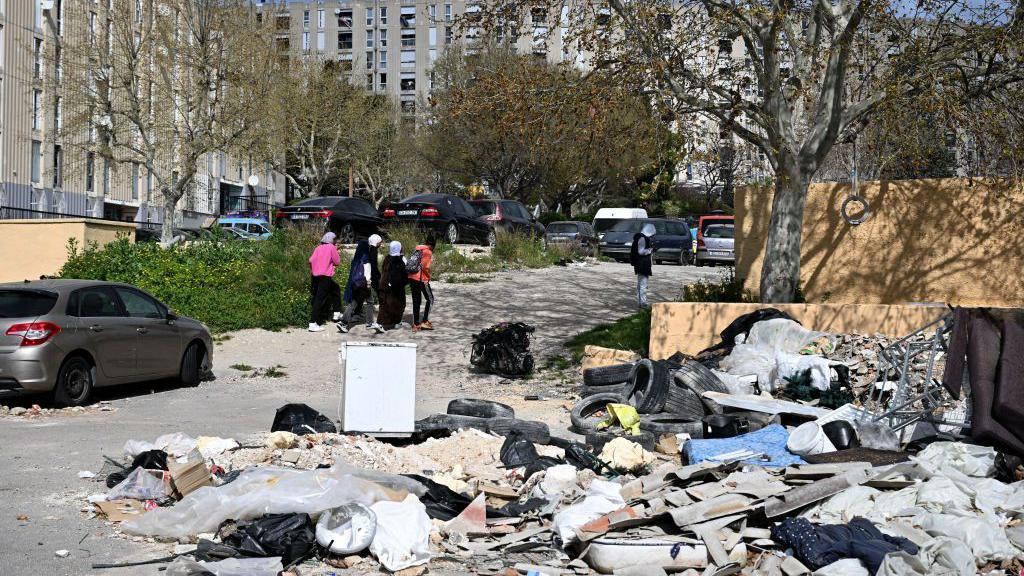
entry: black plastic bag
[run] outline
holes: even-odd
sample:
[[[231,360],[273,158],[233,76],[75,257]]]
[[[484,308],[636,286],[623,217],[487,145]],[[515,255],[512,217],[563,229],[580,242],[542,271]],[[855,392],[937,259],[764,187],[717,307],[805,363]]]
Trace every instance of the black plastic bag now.
[[[131,470],[138,467],[142,467],[144,469],[159,470],[168,471],[167,460],[168,456],[166,452],[162,450],[156,449],[143,452],[137,455],[134,459],[131,465]]]
[[[426,508],[426,512],[430,518],[445,521],[451,520],[457,516],[471,503],[472,499],[430,479],[419,475],[407,474],[403,476],[420,482],[426,489],[426,493],[419,498]],[[503,512],[504,508],[498,510],[487,506],[486,513],[488,518],[508,517],[518,515]]]
[[[500,449],[499,456],[502,463],[506,468],[516,468],[524,466],[528,466],[538,459],[539,457],[535,447],[530,441],[525,439],[518,430],[512,430],[506,437]]]
[[[285,431],[300,435],[315,433],[337,433],[337,428],[331,420],[305,404],[287,404],[278,409],[271,427],[271,432]]]
[[[223,543],[237,549],[242,556],[257,557],[270,557],[281,556],[283,565],[287,566],[295,561],[306,557],[315,546],[315,527],[309,515],[304,513],[276,514],[266,515],[252,521],[239,523],[235,532],[225,537]]]
[[[790,315],[775,308],[768,307],[760,309],[750,313],[742,315],[733,320],[720,334],[722,341],[718,344],[699,353],[698,358],[714,352],[723,351],[727,354],[734,348],[736,336],[742,335],[748,335],[754,324],[762,321],[779,318],[783,318],[796,321]]]
[[[535,331],[534,327],[523,323],[500,323],[484,330],[472,337],[473,341],[470,361],[479,371],[498,375],[509,378],[523,377],[533,372],[535,360],[529,350],[531,334]]]
[[[564,449],[566,462],[579,469],[588,469],[601,474],[606,465],[599,460],[596,455],[587,449],[586,446],[578,442],[572,442]]]

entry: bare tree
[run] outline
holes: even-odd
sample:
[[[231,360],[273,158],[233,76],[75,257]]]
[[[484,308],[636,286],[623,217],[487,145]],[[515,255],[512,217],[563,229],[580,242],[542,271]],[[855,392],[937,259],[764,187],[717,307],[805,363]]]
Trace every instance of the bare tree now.
[[[870,124],[880,109],[930,94],[953,107],[992,98],[1024,80],[1021,47],[1024,43],[1024,11],[1011,0],[940,0],[912,3],[887,0],[683,0],[670,4],[657,0],[608,0],[608,4],[546,0],[549,12],[558,13],[566,6],[578,49],[588,54],[594,67],[616,69],[629,83],[646,87],[682,114],[700,114],[764,152],[774,173],[775,190],[760,288],[763,302],[792,301],[799,281],[802,222],[808,185],[835,143]],[[472,14],[476,26],[507,31],[536,0],[496,0],[485,10]]]

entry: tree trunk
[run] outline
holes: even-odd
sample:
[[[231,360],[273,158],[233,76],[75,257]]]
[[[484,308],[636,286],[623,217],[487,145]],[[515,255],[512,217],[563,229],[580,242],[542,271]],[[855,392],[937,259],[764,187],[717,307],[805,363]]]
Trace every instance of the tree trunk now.
[[[163,218],[161,236],[161,243],[165,246],[169,245],[173,237],[174,214],[176,209],[177,201],[171,189],[163,189]]]
[[[786,303],[794,301],[800,278],[800,264],[802,224],[810,176],[799,165],[796,159],[784,152],[781,156],[776,171],[776,183],[760,283],[760,298],[763,303]]]

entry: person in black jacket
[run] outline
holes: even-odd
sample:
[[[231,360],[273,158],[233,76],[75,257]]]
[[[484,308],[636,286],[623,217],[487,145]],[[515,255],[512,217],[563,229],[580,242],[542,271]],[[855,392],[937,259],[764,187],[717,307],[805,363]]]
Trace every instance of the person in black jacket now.
[[[385,258],[380,274],[378,294],[380,298],[379,314],[377,320],[385,329],[391,329],[401,325],[406,305],[406,296],[405,289],[408,281],[401,243],[393,240],[389,246],[389,256]]]
[[[637,276],[637,303],[639,309],[649,308],[649,304],[647,296],[648,281],[652,273],[653,253],[654,249],[653,240],[656,230],[654,224],[647,223],[642,228],[640,232],[634,235],[630,255],[630,261]]]

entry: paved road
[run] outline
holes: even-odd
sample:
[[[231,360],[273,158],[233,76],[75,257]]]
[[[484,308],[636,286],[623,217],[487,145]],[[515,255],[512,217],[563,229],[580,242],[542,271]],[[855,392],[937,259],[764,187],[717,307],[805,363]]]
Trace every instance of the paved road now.
[[[300,331],[267,332],[254,330],[235,333],[216,348],[215,379],[196,388],[177,388],[167,383],[146,384],[106,391],[102,396],[116,411],[46,416],[30,420],[12,417],[0,418],[0,572],[3,576],[104,574],[111,576],[159,574],[155,567],[111,570],[90,570],[93,562],[118,562],[146,559],[166,554],[166,547],[108,537],[112,529],[99,519],[88,519],[81,511],[89,494],[101,491],[102,485],[77,478],[78,470],[98,471],[103,454],[118,455],[127,439],[151,440],[164,433],[181,431],[193,436],[206,435],[241,438],[269,428],[276,408],[289,401],[302,401],[332,416],[337,413],[339,372],[336,348],[343,337],[332,330],[317,334]],[[561,352],[561,343],[573,334],[632,312],[634,278],[628,265],[605,263],[584,269],[557,267],[534,271],[494,274],[487,283],[435,285],[438,302],[432,319],[438,330],[413,336],[407,330],[382,336],[393,341],[415,339],[419,344],[417,412],[420,416],[442,410],[449,399],[475,391],[500,399],[522,393],[496,377],[470,375],[467,370],[469,335],[499,320],[521,320],[537,326],[534,348],[540,358]],[[652,301],[677,299],[683,285],[715,273],[693,267],[657,266],[651,283]],[[281,365],[287,376],[280,378],[250,378],[229,366],[242,363],[258,367]],[[560,418],[560,408],[549,403],[534,403],[522,415],[550,420]],[[361,339],[369,337],[358,327],[346,338]],[[26,405],[40,400],[9,400],[8,405]],[[56,558],[55,550],[70,550],[69,558]]]

